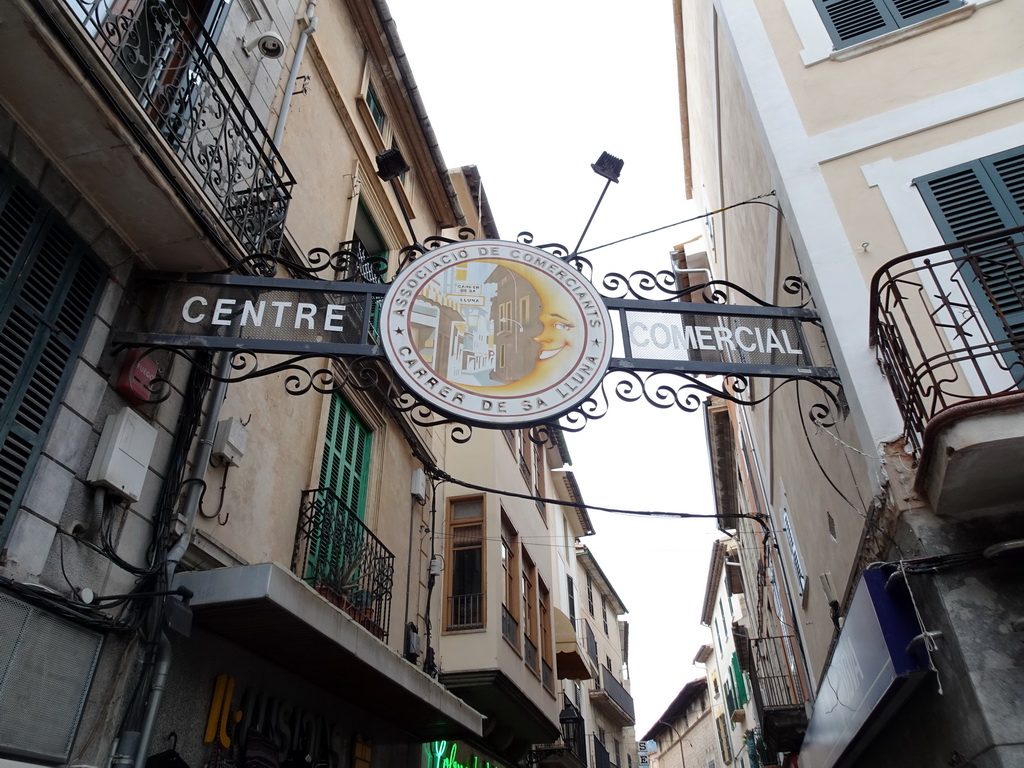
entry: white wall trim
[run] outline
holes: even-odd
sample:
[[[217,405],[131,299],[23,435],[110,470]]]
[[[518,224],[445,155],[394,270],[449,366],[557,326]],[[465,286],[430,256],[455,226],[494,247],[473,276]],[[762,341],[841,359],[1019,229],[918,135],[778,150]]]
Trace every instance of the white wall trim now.
[[[764,145],[770,149],[768,159],[784,209],[789,213],[791,234],[817,306],[823,309],[823,321],[837,368],[845,382],[852,407],[851,414],[863,445],[869,446],[894,440],[902,433],[902,423],[888,383],[883,377],[868,341],[870,296],[814,151],[753,0],[716,0],[716,7],[724,21],[749,101],[756,114]]]
[[[818,162],[827,162],[867,148],[892,141],[915,133],[1024,100],[1024,69],[1019,69],[988,80],[931,97],[809,138],[813,152]]]
[[[970,15],[976,7],[987,5],[998,0],[965,0],[963,7],[950,10],[951,17],[946,19],[946,14],[933,18],[941,20],[929,19],[908,27],[881,35],[877,38],[837,51],[829,33],[819,13],[812,0],[782,0],[785,6],[803,47],[799,54],[804,66],[810,66],[828,59],[842,60],[866,53],[889,44],[895,44],[909,36],[931,30],[936,26],[959,21],[961,17]],[[964,7],[971,8],[966,13]]]
[[[896,161],[888,158],[860,167],[868,186],[878,188],[908,252],[923,250],[941,244],[943,240],[921,195],[912,183],[914,178],[965,163],[976,159],[1024,145],[1024,125],[1019,124]],[[986,358],[978,361],[989,384],[998,387],[1001,380],[1008,387],[1012,385],[1011,377],[994,359]],[[984,394],[986,389],[970,367],[965,366],[962,373],[976,394]],[[962,341],[947,328],[947,342],[953,350],[962,345]],[[987,334],[987,328],[978,328],[978,333]]]

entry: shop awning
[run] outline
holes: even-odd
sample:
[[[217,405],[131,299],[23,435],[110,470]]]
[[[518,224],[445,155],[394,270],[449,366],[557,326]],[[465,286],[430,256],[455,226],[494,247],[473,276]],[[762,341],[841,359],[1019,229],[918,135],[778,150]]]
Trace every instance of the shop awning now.
[[[593,671],[585,658],[585,653],[580,645],[573,623],[563,612],[555,607],[554,612],[556,650],[556,664],[557,678],[577,680],[590,679],[594,677]]]
[[[185,586],[195,594],[190,602],[196,624],[213,632],[353,703],[425,742],[440,739],[465,738],[482,735],[482,715],[397,654],[287,570],[275,564],[260,564],[177,574],[174,586]]]

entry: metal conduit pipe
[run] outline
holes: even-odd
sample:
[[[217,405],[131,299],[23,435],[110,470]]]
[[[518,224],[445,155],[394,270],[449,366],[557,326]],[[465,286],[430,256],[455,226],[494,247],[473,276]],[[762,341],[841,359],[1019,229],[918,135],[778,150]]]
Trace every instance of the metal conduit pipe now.
[[[143,723],[135,756],[134,767],[139,768],[145,765],[148,750],[163,694],[166,689],[172,657],[172,651],[171,644],[166,632],[162,632],[159,638],[152,680],[147,698]]]
[[[214,383],[209,394],[209,409],[198,436],[198,444],[183,506],[183,513],[185,517],[184,531],[167,553],[165,569],[168,589],[172,583],[177,566],[186,551],[193,532],[212,452],[220,411],[226,395],[228,385],[226,380],[231,372],[231,353],[223,352],[217,366]],[[143,723],[135,755],[134,768],[142,768],[145,763],[162,696],[165,690],[170,669],[172,649],[170,641],[165,631],[160,634],[151,683],[146,701]]]
[[[276,126],[272,139],[275,147],[280,150],[292,98],[294,85],[299,75],[299,71],[308,39],[317,29],[318,19],[314,14],[316,0],[309,0],[304,17],[306,25],[300,34],[290,68],[288,79],[285,84],[285,89]]]

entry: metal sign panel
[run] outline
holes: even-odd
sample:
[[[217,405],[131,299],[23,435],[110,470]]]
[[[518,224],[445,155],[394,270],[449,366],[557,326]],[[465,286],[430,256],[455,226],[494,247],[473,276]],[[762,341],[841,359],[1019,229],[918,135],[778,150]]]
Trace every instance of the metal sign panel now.
[[[118,332],[113,340],[116,344],[230,350],[244,349],[256,352],[291,354],[309,353],[367,355],[380,354],[372,337],[373,320],[388,286],[376,284],[211,275],[151,275],[138,283],[135,299],[146,315],[147,333]]]
[[[891,593],[886,589],[887,573],[880,570],[864,571],[846,618],[823,683],[820,687],[800,754],[801,762],[826,768],[855,765],[856,756],[867,745],[865,735],[870,730],[869,721],[882,722],[898,707],[901,697],[910,694],[909,684],[920,680],[932,666],[922,644],[914,642],[921,631],[908,596],[898,594],[899,586]]]
[[[813,311],[799,307],[788,308],[637,300],[633,299],[606,299],[607,304],[616,317],[623,356],[612,360],[612,369],[652,371],[672,370],[707,374],[834,379],[838,375],[834,368],[816,366],[809,353],[803,325],[818,318]]]
[[[289,370],[306,369],[308,385],[293,387],[295,393],[337,385],[329,369],[311,371],[301,364],[311,358],[386,358],[406,389],[435,412],[467,424],[506,428],[552,423],[573,411],[583,420],[599,417],[601,410],[584,406],[607,397],[596,393],[608,370],[630,375],[643,396],[663,407],[675,402],[689,408],[688,386],[715,393],[719,389],[695,382],[694,376],[717,375],[726,378],[720,394],[737,402],[735,379],[754,376],[792,380],[837,381],[836,369],[814,365],[804,328],[819,319],[811,308],[767,306],[741,288],[721,281],[679,291],[671,273],[607,274],[601,287],[618,295],[605,297],[584,275],[586,262],[515,241],[473,240],[445,243],[420,255],[389,284],[208,274],[148,274],[137,281],[130,302],[141,313],[138,332],[116,331],[115,345],[290,355]],[[289,263],[292,271],[339,273],[342,251],[308,268]],[[231,381],[240,381],[275,371],[255,364],[237,367]],[[716,303],[728,294],[745,296],[751,305]],[[665,385],[661,373],[679,377],[679,386]],[[267,266],[254,257],[249,267],[258,271]]]

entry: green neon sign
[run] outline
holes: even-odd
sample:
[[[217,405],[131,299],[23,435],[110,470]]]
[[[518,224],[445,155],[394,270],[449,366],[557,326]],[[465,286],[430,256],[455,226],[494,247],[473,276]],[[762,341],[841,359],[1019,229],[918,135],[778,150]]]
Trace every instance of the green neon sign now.
[[[503,768],[499,764],[488,761],[481,762],[478,755],[472,754],[470,763],[461,763],[458,758],[458,743],[453,741],[450,745],[445,739],[424,744],[424,750],[427,757],[426,768]]]

